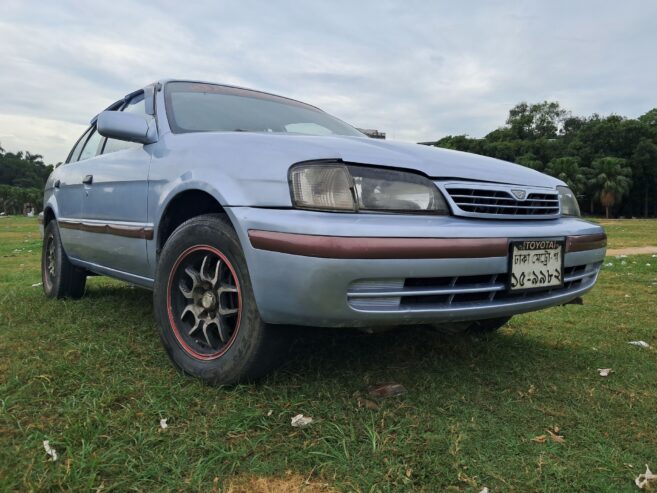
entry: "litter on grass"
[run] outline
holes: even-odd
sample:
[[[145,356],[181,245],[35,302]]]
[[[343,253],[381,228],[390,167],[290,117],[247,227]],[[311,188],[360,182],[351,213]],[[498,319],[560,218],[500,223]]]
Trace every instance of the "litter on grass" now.
[[[160,425],[161,429],[166,429],[168,428],[167,419],[169,418],[162,418],[164,419],[160,419]]]
[[[605,377],[610,376],[608,375],[614,371],[610,368],[600,368],[596,370],[598,371],[598,372],[601,377]]]
[[[486,487],[485,487],[478,493],[489,493],[489,489]]]
[[[42,282],[37,282],[39,283],[35,283],[30,286],[32,287],[38,287],[42,285]]]
[[[628,344],[643,348],[647,349],[650,348],[650,345],[646,342],[642,340],[638,340],[636,341],[629,341]]]
[[[47,455],[49,455],[51,459],[49,460],[53,461],[57,461],[58,457],[58,455],[55,449],[51,447],[50,447],[48,439],[43,441],[43,446]]]
[[[293,427],[302,428],[307,426],[313,423],[313,418],[311,417],[307,417],[302,414],[298,414],[291,419],[291,426]]]
[[[653,474],[649,468],[646,464],[646,471],[644,474],[640,474],[635,480],[635,484],[641,489],[643,489],[650,484],[657,484],[657,475]]]

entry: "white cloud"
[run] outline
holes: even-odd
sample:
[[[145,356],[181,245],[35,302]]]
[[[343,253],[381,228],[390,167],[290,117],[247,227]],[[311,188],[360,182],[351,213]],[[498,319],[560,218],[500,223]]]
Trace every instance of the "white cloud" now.
[[[4,60],[0,88],[0,142],[4,148],[43,154],[49,163],[62,160],[91,117],[122,95],[162,77],[181,77],[231,83],[275,92],[312,103],[355,125],[383,130],[395,138],[411,141],[432,140],[448,134],[482,135],[503,123],[510,106],[522,100],[557,99],[576,114],[617,113],[635,117],[656,105],[657,69],[652,61],[657,32],[654,28],[657,6],[654,2],[566,1],[520,3],[510,0],[471,3],[407,1],[333,2],[196,1],[183,3],[172,0],[150,3],[128,0],[97,3],[78,0],[3,0],[3,17],[0,23],[0,59]]]

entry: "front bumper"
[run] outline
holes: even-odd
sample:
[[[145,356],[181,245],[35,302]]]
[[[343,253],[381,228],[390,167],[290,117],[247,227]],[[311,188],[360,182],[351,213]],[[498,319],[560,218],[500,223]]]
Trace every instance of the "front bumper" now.
[[[373,324],[396,324],[475,320],[508,316],[566,303],[593,288],[605,253],[604,233],[601,227],[583,220],[570,218],[542,221],[493,221],[448,217],[365,214],[340,214],[304,211],[231,207],[228,212],[236,228],[245,253],[256,300],[262,319],[267,323],[324,326],[369,326]],[[506,292],[506,280],[510,239],[566,239],[564,288],[517,294]]]

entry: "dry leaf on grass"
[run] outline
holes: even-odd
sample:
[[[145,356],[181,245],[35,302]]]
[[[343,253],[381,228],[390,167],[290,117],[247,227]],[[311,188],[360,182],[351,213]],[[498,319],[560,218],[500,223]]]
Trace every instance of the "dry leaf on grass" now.
[[[293,427],[302,428],[307,426],[313,423],[313,418],[311,417],[306,417],[302,414],[298,414],[291,419],[291,426]]]
[[[646,464],[646,471],[644,474],[640,474],[635,480],[635,484],[641,489],[643,489],[651,484],[657,485],[657,475],[652,473]]]
[[[537,436],[530,440],[537,443],[545,443],[548,439],[554,442],[559,443],[564,443],[565,439],[560,433],[560,428],[556,426],[550,429],[546,429],[547,435],[545,434]]]
[[[58,458],[58,454],[54,448],[50,447],[48,439],[43,441],[43,446],[45,450],[46,454],[50,456],[50,460],[54,462],[55,460],[56,462]]]
[[[362,407],[367,408],[365,409],[375,410],[379,409],[379,405],[375,402],[366,398],[358,397],[357,399],[357,403],[359,408]]]
[[[384,383],[386,384],[381,384],[369,386],[367,390],[369,396],[375,398],[380,398],[393,397],[400,396],[406,393],[406,389],[403,385],[395,383]]]
[[[601,377],[605,377],[609,376],[609,374],[613,372],[613,369],[609,368],[598,368],[597,370],[599,374]]]
[[[556,426],[553,431],[549,429],[545,431],[547,431],[551,440],[557,443],[563,443],[566,441],[565,440],[563,436],[559,434],[559,430]]]

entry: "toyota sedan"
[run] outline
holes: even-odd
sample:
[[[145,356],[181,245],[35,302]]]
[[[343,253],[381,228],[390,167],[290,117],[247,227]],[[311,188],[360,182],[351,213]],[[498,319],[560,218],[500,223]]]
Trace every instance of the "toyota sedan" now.
[[[353,127],[309,104],[264,92],[225,85],[166,79],[131,93],[97,115],[73,147],[65,163],[54,170],[45,187],[42,271],[44,291],[49,298],[82,297],[88,275],[107,275],[154,291],[154,311],[163,345],[174,363],[187,373],[214,384],[230,384],[263,376],[280,357],[285,326],[360,327],[376,330],[395,325],[432,324],[472,331],[492,331],[502,326],[512,315],[569,303],[594,287],[605,253],[606,237],[600,226],[581,219],[576,198],[562,181],[521,166],[482,156],[431,147],[369,138]]]

